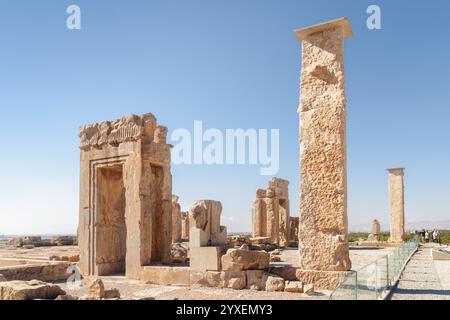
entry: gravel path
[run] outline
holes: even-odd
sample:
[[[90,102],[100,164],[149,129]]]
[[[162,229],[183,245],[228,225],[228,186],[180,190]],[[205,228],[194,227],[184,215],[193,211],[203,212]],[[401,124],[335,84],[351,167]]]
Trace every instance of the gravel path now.
[[[450,290],[446,290],[442,285],[431,256],[431,247],[427,245],[425,246],[421,246],[417,252],[413,256],[406,266],[401,276],[397,286],[393,291],[391,298],[393,300],[450,300]]]

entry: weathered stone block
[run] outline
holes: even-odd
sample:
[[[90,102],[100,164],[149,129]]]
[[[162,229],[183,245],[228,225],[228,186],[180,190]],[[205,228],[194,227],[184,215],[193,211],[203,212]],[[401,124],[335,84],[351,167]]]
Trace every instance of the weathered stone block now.
[[[288,292],[297,293],[302,293],[303,291],[303,283],[299,281],[285,281],[285,286],[284,291]]]
[[[297,269],[296,274],[297,279],[305,284],[314,284],[316,288],[328,290],[334,290],[344,281],[346,277],[352,273],[351,271],[329,271],[313,270],[309,270]]]
[[[256,251],[237,249],[229,249],[226,254],[222,258],[222,266],[223,270],[232,271],[238,271],[255,269],[258,270],[263,270],[268,269],[270,260],[270,254],[264,251]]]
[[[209,237],[206,231],[202,230],[203,229],[195,228],[191,227],[189,234],[189,243],[190,249],[195,248],[208,246],[209,244]]]
[[[237,290],[245,289],[246,287],[247,282],[246,273],[245,271],[236,272],[226,271],[222,271],[221,274],[222,287],[225,288],[231,288]]]
[[[267,278],[266,285],[266,291],[272,292],[277,291],[284,291],[285,286],[285,282],[283,278],[276,276],[269,275]]]
[[[0,282],[0,300],[23,300],[46,299],[54,299],[60,295],[64,295],[65,291],[60,288],[59,286],[50,284],[40,281],[36,280],[26,281],[19,281],[14,281]]]
[[[142,282],[147,283],[163,285],[185,286],[189,286],[190,282],[190,272],[189,267],[160,266],[144,266],[142,269],[140,278]]]
[[[247,279],[247,288],[253,290],[265,290],[266,288],[266,284],[267,278],[268,276],[266,272],[261,270],[248,270],[246,271]]]
[[[204,272],[194,271],[191,270],[190,275],[190,286],[193,287],[215,287],[219,288],[222,287],[221,271],[208,271]]]
[[[191,270],[196,271],[221,271],[221,265],[222,247],[200,247],[198,248],[190,248],[190,266]]]

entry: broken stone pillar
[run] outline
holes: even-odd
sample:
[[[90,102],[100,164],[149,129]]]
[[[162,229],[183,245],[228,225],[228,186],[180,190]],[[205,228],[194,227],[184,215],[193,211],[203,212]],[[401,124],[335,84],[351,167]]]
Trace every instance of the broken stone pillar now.
[[[367,241],[371,241],[372,242],[376,241],[380,241],[381,231],[381,229],[379,221],[375,219],[372,224],[372,230],[368,237]]]
[[[172,243],[177,243],[181,242],[182,235],[181,214],[181,208],[179,202],[178,204],[179,197],[173,194],[172,199]]]
[[[299,221],[299,217],[290,217],[289,220],[289,244],[293,246],[298,245],[298,233]]]
[[[220,219],[222,210],[222,206],[219,201],[209,200],[200,200],[195,203],[193,207],[189,210],[189,222],[190,228],[189,239],[190,261],[190,266],[191,270],[196,271],[221,270],[221,256],[223,252],[222,247],[226,245],[227,241],[227,231],[226,227],[220,225]]]
[[[188,212],[181,212],[181,235],[182,241],[188,241],[189,239],[189,216]]]
[[[288,187],[289,181],[277,178],[273,178],[269,182],[268,189],[258,189],[256,193],[256,198],[253,203],[252,210],[252,234],[253,238],[268,238],[270,243],[282,246],[287,246],[289,242],[289,200]]]
[[[298,111],[300,116],[300,178],[301,182],[300,201],[299,243],[300,265],[304,272],[317,272],[317,279],[323,272],[321,286],[331,287],[337,284],[333,281],[327,282],[327,271],[350,271],[351,263],[349,258],[347,204],[346,134],[346,105],[344,67],[344,40],[352,35],[352,30],[347,19],[342,18],[305,28],[296,30],[295,33],[302,46],[301,97]],[[306,283],[315,277],[305,277]]]
[[[404,168],[392,168],[387,170],[389,173],[389,185],[390,207],[389,211],[390,215],[390,237],[389,241],[394,242],[404,242],[405,228],[404,205]]]
[[[78,234],[79,238],[80,258],[79,266],[83,275],[104,275],[118,273],[125,273],[127,278],[139,279],[143,266],[170,262],[172,194],[172,177],[170,171],[170,145],[166,143],[167,128],[158,125],[155,117],[151,113],[140,115],[130,115],[114,121],[107,121],[83,126],[79,129],[80,147],[80,206]]]

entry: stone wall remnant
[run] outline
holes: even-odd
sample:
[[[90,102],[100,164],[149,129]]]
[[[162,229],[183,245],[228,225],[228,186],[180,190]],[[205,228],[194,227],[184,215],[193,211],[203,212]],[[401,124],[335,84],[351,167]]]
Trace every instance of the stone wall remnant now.
[[[166,143],[167,128],[158,125],[155,117],[150,112],[142,115],[129,115],[113,121],[106,121],[82,126],[79,130],[80,146],[80,206],[78,236],[78,242],[80,249],[80,259],[79,266],[83,275],[93,275],[97,276],[124,272],[127,278],[139,279],[143,266],[170,262],[170,257],[172,218],[172,177],[170,171],[170,145]]]
[[[271,243],[282,246],[287,246],[289,242],[289,196],[288,189],[289,181],[277,178],[273,178],[269,181],[267,189],[258,189],[256,193],[256,198],[253,203],[252,210],[252,234],[253,238],[263,238],[268,237]]]

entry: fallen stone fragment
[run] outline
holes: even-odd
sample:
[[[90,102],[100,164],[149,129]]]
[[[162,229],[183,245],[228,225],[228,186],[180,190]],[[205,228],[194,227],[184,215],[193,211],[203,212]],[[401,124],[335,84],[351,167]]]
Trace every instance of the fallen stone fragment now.
[[[53,300],[60,295],[65,295],[65,291],[62,290],[59,286],[51,284],[36,280],[26,281],[15,280],[15,281],[0,282],[0,300],[24,300],[45,299],[49,299]]]
[[[226,271],[222,271],[221,273],[221,277],[222,287],[227,288],[231,288],[236,290],[240,290],[245,288],[247,283],[246,275],[246,271],[234,272]]]
[[[303,291],[303,283],[299,281],[286,281],[285,283],[285,287],[284,291],[288,292],[297,293],[302,293]]]
[[[105,290],[103,282],[101,279],[95,279],[90,282],[88,291],[88,295],[87,299],[90,300],[100,300],[104,298],[105,298]]]
[[[279,291],[284,291],[285,286],[285,282],[283,278],[275,276],[268,276],[266,283],[266,291],[272,292]]]
[[[247,288],[253,290],[265,290],[266,288],[267,274],[265,271],[259,270],[248,270],[246,271],[247,275]]]

